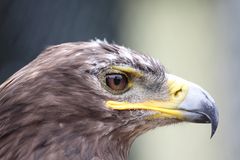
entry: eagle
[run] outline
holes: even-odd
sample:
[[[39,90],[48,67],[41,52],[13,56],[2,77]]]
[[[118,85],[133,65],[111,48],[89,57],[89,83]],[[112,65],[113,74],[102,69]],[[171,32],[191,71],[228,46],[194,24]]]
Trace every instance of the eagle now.
[[[131,145],[138,136],[154,128],[182,122],[210,123],[212,128],[211,137],[215,133],[218,123],[218,112],[214,101],[209,93],[196,84],[166,72],[164,66],[156,60],[150,57],[119,45],[99,40],[84,42],[71,42],[48,47],[35,59],[14,74],[0,86],[0,159],[9,160],[120,160],[127,160]]]

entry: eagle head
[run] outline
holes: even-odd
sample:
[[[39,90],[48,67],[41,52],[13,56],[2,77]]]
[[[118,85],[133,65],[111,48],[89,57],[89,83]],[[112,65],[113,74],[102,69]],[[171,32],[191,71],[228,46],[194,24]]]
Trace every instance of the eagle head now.
[[[183,121],[202,123],[211,123],[212,129],[211,136],[215,133],[218,123],[218,114],[213,98],[203,89],[199,86],[174,75],[168,74],[159,62],[150,57],[118,45],[96,40],[97,41],[85,42],[67,43],[49,47],[34,60],[16,73],[0,86],[0,159],[52,159],[61,160],[65,159],[98,160],[120,160],[127,159],[130,147],[136,137],[153,128]]]

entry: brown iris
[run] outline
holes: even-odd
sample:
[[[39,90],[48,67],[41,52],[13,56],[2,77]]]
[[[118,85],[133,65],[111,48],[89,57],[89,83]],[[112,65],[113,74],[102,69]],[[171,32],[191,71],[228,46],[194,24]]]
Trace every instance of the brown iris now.
[[[127,79],[126,75],[122,74],[115,73],[117,74],[107,74],[106,77],[106,85],[110,88],[115,91],[120,91],[125,90],[126,86],[127,88],[128,82],[128,77]]]

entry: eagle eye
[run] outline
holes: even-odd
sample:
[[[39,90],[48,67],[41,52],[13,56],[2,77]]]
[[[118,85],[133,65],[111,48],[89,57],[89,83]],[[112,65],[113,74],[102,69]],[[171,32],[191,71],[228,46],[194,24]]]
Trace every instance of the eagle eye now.
[[[128,86],[128,79],[126,75],[118,73],[113,73],[115,74],[107,74],[106,77],[106,84],[111,90],[119,92],[117,91],[124,91]]]

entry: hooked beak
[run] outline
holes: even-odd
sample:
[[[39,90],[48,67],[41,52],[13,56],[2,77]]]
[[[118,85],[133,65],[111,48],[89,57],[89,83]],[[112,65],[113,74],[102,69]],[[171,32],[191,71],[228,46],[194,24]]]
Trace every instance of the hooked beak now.
[[[167,118],[174,118],[183,121],[198,123],[211,123],[212,130],[211,133],[211,137],[213,136],[217,128],[218,124],[218,112],[214,101],[212,97],[203,89],[199,86],[193,83],[171,74],[167,74],[168,84],[169,98],[165,101],[151,100],[139,103],[122,102],[114,101],[107,101],[106,104],[107,107],[118,110],[135,110],[139,109],[144,110],[150,110],[158,112],[153,118],[158,118],[162,117]]]

